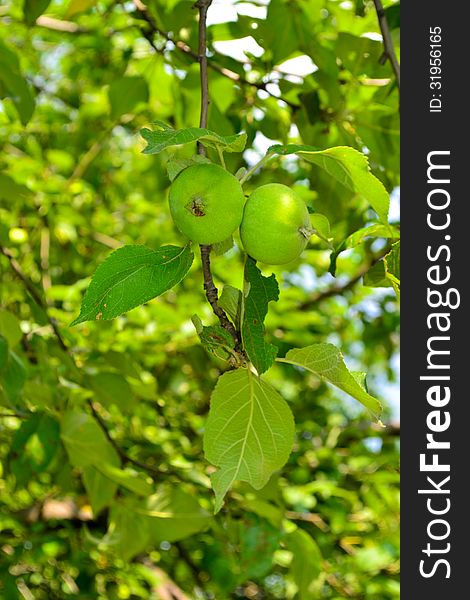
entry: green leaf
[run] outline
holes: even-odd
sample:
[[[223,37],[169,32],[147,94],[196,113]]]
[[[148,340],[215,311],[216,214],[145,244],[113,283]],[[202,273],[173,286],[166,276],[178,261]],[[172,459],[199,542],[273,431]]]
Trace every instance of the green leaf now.
[[[111,547],[117,554],[121,558],[125,561],[129,561],[134,556],[145,549],[149,541],[150,537],[147,518],[135,511],[129,510],[128,506],[122,504],[114,503],[111,508],[109,522],[109,533],[108,542]]]
[[[272,525],[266,518],[260,518],[254,514],[248,514],[243,516],[239,523],[239,528],[240,550],[239,559],[240,568],[239,583],[241,584],[249,579],[256,579],[264,576],[268,573],[272,566],[274,552],[278,549],[281,536],[281,529]]]
[[[118,454],[106,437],[103,431],[92,417],[86,413],[74,411],[69,411],[63,416],[61,424],[61,437],[72,465],[79,467],[95,466],[98,464],[108,463],[114,466],[119,466],[120,462]]]
[[[11,469],[19,484],[26,485],[30,479],[47,470],[60,447],[59,426],[58,422],[47,414],[37,413],[22,423],[13,436],[10,455],[11,461]]]
[[[296,154],[306,160],[319,166],[335,179],[349,189],[363,196],[376,212],[382,222],[387,223],[390,199],[388,193],[382,183],[370,171],[367,157],[359,151],[347,146],[340,146],[322,150],[318,150],[311,146],[293,145],[280,146],[276,145],[268,148],[268,153],[276,153],[281,155]]]
[[[70,0],[67,10],[64,16],[67,20],[68,19],[82,12],[85,12],[96,4],[97,0]]]
[[[119,485],[133,492],[138,495],[144,496],[148,496],[153,493],[154,489],[152,485],[147,482],[145,478],[139,473],[137,471],[119,468],[109,463],[98,461],[95,466],[104,476]]]
[[[23,334],[17,317],[10,312],[5,310],[0,309],[0,333],[6,340],[11,349],[14,347],[22,340]]]
[[[147,498],[142,508],[138,508],[139,512],[147,516],[149,532],[153,541],[158,542],[165,540],[171,542],[177,541],[193,535],[207,527],[211,519],[210,515],[202,508],[194,496],[179,488],[168,485],[162,485],[157,493]]]
[[[32,194],[31,190],[25,186],[18,183],[10,177],[4,173],[0,173],[0,197],[8,201],[15,202],[24,201],[28,201]]]
[[[134,395],[131,387],[126,379],[118,373],[110,372],[100,372],[96,374],[88,376],[87,380],[91,389],[95,391],[97,400],[107,408],[113,405],[117,406],[124,413],[132,411],[134,401]]]
[[[244,347],[249,358],[260,375],[267,370],[273,363],[277,354],[277,347],[265,341],[265,336],[264,320],[267,314],[269,301],[277,301],[279,296],[279,288],[274,273],[269,277],[263,276],[257,267],[254,260],[248,257],[245,266],[245,290],[244,311],[242,327],[242,336]]]
[[[2,84],[5,91],[1,94],[2,85],[0,85],[0,97],[11,97],[20,117],[21,121],[24,126],[28,123],[32,116],[35,106],[33,93],[29,85],[21,73],[19,60],[16,54],[0,40],[0,84]]]
[[[176,159],[172,158],[166,163],[166,167],[169,179],[172,181],[176,178],[178,174],[186,168],[195,164],[206,163],[211,163],[211,161],[206,157],[202,155],[195,155],[189,159]]]
[[[212,353],[222,359],[227,360],[232,354],[231,349],[233,349],[235,344],[233,337],[228,331],[219,325],[205,326],[197,315],[193,315],[192,320],[202,344],[206,350]]]
[[[241,290],[229,285],[225,285],[219,299],[219,305],[228,315],[237,328],[238,330],[243,297]]]
[[[212,250],[216,256],[220,256],[224,254],[230,250],[233,246],[234,245],[234,241],[232,236],[221,242],[215,243],[212,246]]]
[[[314,234],[327,244],[331,248],[333,248],[331,241],[332,241],[330,225],[328,218],[324,215],[319,213],[315,213],[310,215],[311,224],[314,230]]]
[[[24,0],[23,10],[26,23],[30,26],[34,24],[36,20],[47,8],[51,0]]]
[[[317,600],[321,591],[317,586],[323,582],[317,581],[322,572],[322,556],[319,548],[317,544],[307,532],[299,528],[284,537],[286,548],[292,552],[293,558],[290,567],[290,571],[298,588],[298,596],[299,600]]]
[[[353,248],[358,245],[366,238],[370,237],[391,239],[400,237],[400,231],[395,227],[378,223],[373,223],[375,224],[367,226],[356,231],[347,237],[342,244],[342,250]]]
[[[204,450],[206,459],[219,468],[211,477],[213,488],[216,496],[215,513],[220,510],[225,495],[236,480],[246,481],[256,489],[261,489],[268,481],[273,472],[283,466],[287,460],[292,447],[294,435],[294,420],[289,407],[282,397],[267,383],[247,369],[239,369],[221,375],[211,397],[211,405],[204,436]]]
[[[301,349],[292,349],[287,353],[285,358],[277,360],[307,369],[319,377],[324,379],[350,395],[357,400],[373,413],[374,417],[378,419],[382,409],[381,405],[377,399],[369,395],[347,368],[345,364],[340,350],[333,345],[328,343],[317,343]]]
[[[26,367],[23,361],[16,353],[9,349],[8,359],[0,375],[0,382],[11,402],[15,402],[17,401],[25,383],[27,376],[27,372]]]
[[[400,300],[400,242],[396,242],[392,247],[391,251],[385,256],[384,260],[386,276],[391,283],[394,289],[399,302]]]
[[[82,479],[95,517],[100,513],[102,509],[111,504],[118,488],[117,484],[109,478],[103,475],[95,466],[90,465],[82,468]]]
[[[114,120],[124,114],[132,113],[139,103],[148,101],[149,93],[147,82],[142,76],[127,76],[114,81],[109,85],[108,96],[111,108],[111,116]]]
[[[224,152],[242,152],[245,146],[247,137],[245,133],[226,136],[222,136],[212,131],[202,128],[189,128],[176,130],[161,122],[156,122],[152,125],[159,127],[159,131],[153,131],[145,128],[141,130],[142,137],[146,140],[148,145],[143,151],[144,154],[153,154],[158,153],[167,148],[174,146],[182,145],[198,141],[211,148],[219,148]]]
[[[74,325],[89,320],[108,320],[116,317],[152,299],[166,291],[181,281],[187,273],[193,261],[193,255],[188,247],[163,246],[157,250],[153,250],[144,246],[125,246],[115,251],[99,266],[94,275],[82,303],[80,314],[70,325]]]
[[[363,285],[369,287],[392,287],[392,283],[387,276],[384,259],[380,261],[373,265],[365,274],[363,280]]]
[[[6,338],[2,335],[0,333],[0,372],[7,363],[8,359],[8,342]]]

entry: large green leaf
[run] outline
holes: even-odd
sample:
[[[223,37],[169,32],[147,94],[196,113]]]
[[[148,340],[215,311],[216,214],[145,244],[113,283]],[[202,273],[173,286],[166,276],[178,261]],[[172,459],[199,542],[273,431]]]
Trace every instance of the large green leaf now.
[[[348,146],[341,146],[320,150],[312,146],[298,145],[288,145],[284,146],[276,145],[268,148],[268,153],[274,153],[282,155],[296,154],[304,159],[321,167],[330,175],[347,188],[363,196],[376,212],[382,222],[387,223],[390,199],[388,193],[383,185],[370,171],[367,157],[362,153]]]
[[[382,409],[381,405],[377,399],[367,393],[348,369],[345,364],[340,350],[333,345],[328,343],[317,343],[301,349],[293,349],[289,351],[283,359],[277,359],[278,361],[287,363],[304,368],[327,381],[352,396],[373,413],[374,417],[378,419]]]
[[[142,515],[137,512],[130,510],[127,505],[115,503],[111,507],[109,522],[109,530],[107,540],[110,546],[120,558],[127,562],[135,555],[144,550],[148,543],[150,538],[147,519]]]
[[[95,517],[100,513],[102,509],[111,504],[118,488],[118,484],[102,474],[95,466],[90,465],[82,468],[82,479]]]
[[[95,466],[102,474],[110,480],[131,491],[138,495],[147,496],[151,494],[154,490],[153,486],[145,479],[147,478],[134,470],[129,470],[121,469],[107,462],[98,461]]]
[[[143,507],[138,507],[139,513],[144,514],[148,517],[148,528],[153,541],[158,542],[165,540],[172,542],[186,538],[206,528],[210,522],[211,516],[199,504],[196,498],[187,492],[174,486],[164,485],[159,488],[157,493],[150,496],[144,501]]]
[[[294,422],[292,414],[286,402],[271,386],[247,369],[239,369],[221,375],[211,397],[211,405],[204,436],[204,450],[207,460],[220,468],[212,476],[212,485],[216,496],[215,511],[219,512],[225,495],[236,479],[246,481],[256,489],[261,489],[268,481],[273,472],[285,464],[292,448],[294,433]]]
[[[23,335],[19,322],[16,316],[12,313],[8,311],[0,309],[0,333],[6,340],[11,348],[16,346],[22,339]]]
[[[264,337],[265,332],[264,321],[267,314],[269,301],[277,301],[279,296],[279,288],[274,273],[269,277],[263,276],[257,267],[254,260],[248,257],[245,266],[245,296],[242,329],[242,335],[244,347],[249,358],[260,375],[267,370],[273,363],[277,354],[277,347],[267,342]]]
[[[114,466],[119,466],[120,462],[118,454],[106,437],[103,431],[92,417],[86,413],[75,411],[69,411],[63,416],[61,424],[61,437],[66,449],[71,463],[77,467],[86,467],[92,465],[107,463]]]
[[[19,60],[16,54],[0,40],[0,98],[5,96],[10,97],[15,105],[23,125],[27,124],[31,118],[34,111],[35,106],[33,93],[29,85],[21,73]],[[2,95],[2,87],[4,91]]]
[[[239,537],[240,541],[239,564],[240,568],[239,583],[241,584],[249,579],[260,578],[266,575],[269,571],[272,565],[274,552],[278,549],[281,536],[281,529],[271,524],[269,520],[260,517],[252,513],[248,513],[243,516],[239,523]]]
[[[115,119],[126,113],[132,113],[139,103],[144,103],[148,101],[149,93],[147,82],[142,76],[127,76],[111,82],[108,92],[108,96],[111,108],[111,116]]]
[[[187,273],[193,261],[193,255],[188,247],[163,246],[157,250],[153,250],[144,246],[125,246],[115,251],[99,266],[94,275],[84,298],[79,316],[70,325],[74,325],[89,320],[106,320],[111,319],[156,297],[169,289],[182,280]]]
[[[319,577],[322,572],[322,556],[319,548],[317,544],[307,532],[298,528],[285,536],[285,540],[286,548],[292,552],[293,558],[290,567],[291,572],[298,588],[298,596],[299,600],[317,600],[321,592],[320,588],[322,581]]]
[[[128,559],[144,549],[151,542],[155,544],[163,541],[174,542],[190,536],[206,528],[210,522],[211,517],[191,494],[177,487],[163,484],[157,492],[145,499],[139,499],[135,497],[123,498],[113,505],[111,513],[109,542],[123,558]]]
[[[0,372],[7,363],[8,359],[8,342],[6,338],[2,335],[0,333]]]
[[[160,129],[156,132],[145,128],[141,130],[142,137],[146,140],[148,145],[143,151],[144,154],[153,154],[158,153],[165,149],[173,146],[182,145],[198,141],[209,147],[218,148],[225,152],[242,152],[245,146],[247,137],[244,133],[226,136],[222,136],[214,132],[207,129],[194,127],[178,130],[172,128],[164,123],[158,121],[152,124]]]
[[[103,406],[108,407],[115,404],[122,412],[130,412],[134,404],[134,395],[131,387],[127,380],[121,374],[113,372],[102,371],[92,375],[88,376],[87,381],[95,393],[95,396]]]

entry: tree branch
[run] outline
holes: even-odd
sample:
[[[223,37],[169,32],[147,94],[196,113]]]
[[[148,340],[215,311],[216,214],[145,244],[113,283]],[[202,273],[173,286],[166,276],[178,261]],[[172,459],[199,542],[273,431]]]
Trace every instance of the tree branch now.
[[[199,12],[199,27],[198,50],[197,59],[200,65],[200,77],[201,95],[200,118],[199,125],[202,129],[207,127],[209,98],[207,66],[207,34],[206,23],[207,11],[213,0],[198,0],[194,6],[198,8]],[[203,273],[204,288],[208,302],[211,306],[214,313],[218,318],[221,326],[229,332],[233,338],[237,347],[239,347],[239,336],[234,326],[228,318],[225,312],[218,304],[218,291],[215,285],[211,271],[210,260],[211,245],[200,245],[201,258]],[[204,156],[206,155],[206,148],[198,141],[198,153]]]
[[[352,289],[369,270],[387,254],[389,253],[390,248],[387,244],[384,249],[372,257],[351,279],[341,286],[335,285],[312,296],[299,305],[298,310],[304,310],[309,309],[313,306],[322,302],[327,299],[336,295],[342,295],[347,291]]]
[[[66,352],[68,351],[67,346],[58,327],[56,320],[49,315],[47,303],[43,299],[37,290],[34,285],[24,273],[19,264],[7,248],[0,246],[0,253],[7,258],[14,273],[20,279],[24,286],[35,302],[44,312],[62,350]]]
[[[234,71],[220,65],[216,62],[212,60],[207,60],[207,67],[226,77],[234,82],[239,84],[253,87],[259,90],[263,90],[270,96],[283,102],[294,110],[299,110],[299,105],[273,93],[268,88],[268,83],[262,82],[253,82],[248,80]],[[196,61],[200,61],[198,53],[194,52],[190,46],[181,40],[176,40],[168,33],[159,28],[157,24],[145,5],[139,0],[134,0],[135,5],[150,28],[151,33],[159,35],[173,44],[181,52],[191,57]],[[142,33],[157,52],[163,52],[155,44],[151,35],[144,31]]]
[[[204,289],[206,294],[206,298],[211,306],[214,313],[218,318],[221,326],[231,334],[237,346],[239,346],[240,341],[239,336],[234,326],[228,318],[224,310],[218,305],[218,290],[213,280],[210,265],[210,259],[211,245],[200,245],[203,273]]]
[[[198,47],[198,59],[200,66],[200,82],[201,92],[200,115],[200,119],[199,128],[206,128],[208,119],[208,106],[210,101],[209,96],[207,66],[207,28],[206,21],[208,9],[213,0],[199,0],[193,5],[199,9],[199,24]],[[206,155],[203,145],[198,142],[198,150],[199,154]]]
[[[123,449],[119,447],[115,440],[111,436],[104,421],[95,408],[92,401],[89,399],[87,403],[91,411],[94,418],[100,427],[107,439],[113,447],[123,462],[132,464],[146,471],[151,475],[158,476],[165,472],[157,468],[142,462],[129,456]]]
[[[386,16],[381,0],[374,0],[374,3],[383,39],[384,51],[385,56],[390,62],[396,78],[398,88],[400,91],[400,65],[397,59],[391,35]]]

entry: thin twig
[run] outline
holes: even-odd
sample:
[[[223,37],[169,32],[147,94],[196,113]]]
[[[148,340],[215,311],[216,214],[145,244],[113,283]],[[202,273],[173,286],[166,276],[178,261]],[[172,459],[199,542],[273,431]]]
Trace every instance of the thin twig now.
[[[197,59],[200,65],[201,104],[200,109],[200,118],[199,125],[202,129],[207,127],[209,96],[207,65],[207,38],[206,23],[207,11],[213,0],[198,0],[194,6],[198,8],[199,12],[199,31],[198,52]],[[203,284],[207,299],[214,313],[218,318],[221,326],[229,332],[233,338],[237,347],[239,346],[239,336],[234,326],[228,318],[225,312],[218,304],[218,291],[213,279],[210,263],[211,245],[200,245],[201,258],[203,271]],[[206,148],[198,141],[198,153],[204,156],[206,155]]]
[[[341,286],[335,285],[312,296],[299,305],[299,310],[304,310],[309,309],[313,306],[322,302],[327,299],[337,295],[342,295],[347,291],[352,289],[370,269],[390,251],[390,247],[387,245],[384,249],[370,259],[357,273],[357,274]]]
[[[67,352],[68,348],[58,327],[56,320],[49,315],[47,303],[43,299],[31,281],[24,273],[19,264],[7,248],[0,246],[0,253],[7,258],[14,273],[20,279],[24,286],[35,302],[44,312],[62,350]]]
[[[203,284],[207,299],[214,313],[218,318],[221,326],[229,332],[238,346],[239,343],[239,336],[234,326],[228,318],[224,310],[218,305],[218,290],[214,282],[210,266],[210,257],[211,245],[200,245],[203,274]]]
[[[259,90],[265,91],[268,95],[283,102],[294,110],[299,110],[299,105],[281,96],[278,96],[270,91],[268,87],[269,83],[257,81],[253,82],[248,80],[234,71],[220,65],[210,58],[207,62],[207,67],[211,69],[238,84],[253,87]],[[169,33],[162,30],[157,24],[145,5],[139,0],[134,0],[135,5],[150,28],[152,33],[160,35],[167,41],[172,43],[179,51],[191,57],[197,62],[199,58],[198,53],[194,52],[190,46],[183,41],[174,39]],[[151,35],[149,37],[148,32],[143,31],[142,33],[157,52],[163,52],[155,44]]]
[[[199,128],[206,128],[208,120],[208,107],[210,102],[208,85],[207,62],[207,26],[206,21],[208,9],[213,0],[198,0],[194,5],[199,11],[198,46],[198,59],[200,67],[200,85],[201,89],[200,112],[200,117]],[[199,154],[206,155],[206,151],[202,144],[198,144],[198,150]]]
[[[104,421],[95,408],[92,401],[88,400],[87,402],[94,418],[100,427],[106,437],[124,463],[130,463],[146,471],[150,474],[155,476],[159,476],[164,472],[157,468],[142,462],[129,456],[123,449],[119,447],[115,440],[111,436]]]
[[[386,57],[390,62],[396,78],[398,89],[400,91],[400,65],[397,58],[386,16],[381,0],[374,0],[374,3],[383,39],[384,53]]]

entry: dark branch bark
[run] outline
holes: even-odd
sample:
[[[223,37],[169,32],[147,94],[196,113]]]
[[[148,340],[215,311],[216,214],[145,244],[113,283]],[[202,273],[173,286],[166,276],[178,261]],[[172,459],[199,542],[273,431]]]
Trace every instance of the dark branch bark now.
[[[196,61],[199,61],[199,54],[193,51],[191,47],[183,41],[172,38],[169,33],[160,29],[150,13],[140,0],[134,0],[135,5],[150,28],[150,32],[144,30],[142,33],[157,52],[163,51],[155,45],[152,34],[158,34],[169,42],[173,43],[179,51],[191,57]],[[268,95],[283,102],[294,110],[299,109],[299,105],[286,99],[281,96],[277,96],[267,89],[268,84],[264,82],[252,82],[235,72],[227,68],[223,67],[213,60],[207,60],[207,67],[217,72],[236,83],[265,91]]]
[[[396,56],[394,47],[384,8],[380,0],[374,0],[374,3],[383,39],[384,51],[385,56],[390,62],[396,78],[398,88],[400,91],[400,65]]]
[[[67,352],[68,348],[65,342],[54,318],[49,315],[47,304],[37,290],[34,285],[24,273],[19,264],[7,248],[0,246],[0,253],[7,258],[14,273],[22,283],[37,305],[43,310],[52,329],[62,350]]]
[[[209,99],[208,77],[207,68],[207,32],[206,23],[207,11],[213,0],[198,0],[194,6],[199,9],[199,28],[198,51],[197,59],[200,65],[200,78],[201,94],[200,117],[199,125],[202,129],[207,127]],[[214,313],[217,316],[222,327],[230,333],[234,340],[236,345],[239,346],[239,337],[235,328],[228,318],[225,312],[218,304],[218,290],[214,283],[210,265],[210,259],[211,245],[200,245],[201,257],[203,272],[204,289],[206,294],[206,298],[211,306]],[[204,156],[206,155],[206,148],[198,141],[198,153]]]
[[[207,27],[206,25],[207,11],[213,0],[198,0],[195,4],[199,11],[198,59],[200,66],[201,108],[199,128],[206,128],[208,119],[208,106],[210,101],[209,96],[207,66]],[[205,150],[201,143],[198,148],[200,154],[205,155]]]
[[[127,455],[125,451],[119,447],[115,440],[111,436],[104,421],[95,408],[92,401],[88,400],[88,405],[94,418],[100,427],[107,439],[113,447],[123,462],[132,464],[137,467],[148,472],[150,475],[159,476],[164,472],[157,468],[142,462]]]
[[[232,336],[237,346],[239,346],[239,336],[234,326],[228,318],[224,310],[218,305],[218,290],[214,283],[210,266],[210,256],[211,246],[207,245],[200,245],[203,272],[204,288],[208,302],[211,306],[214,313],[217,316],[222,327],[228,331]]]

